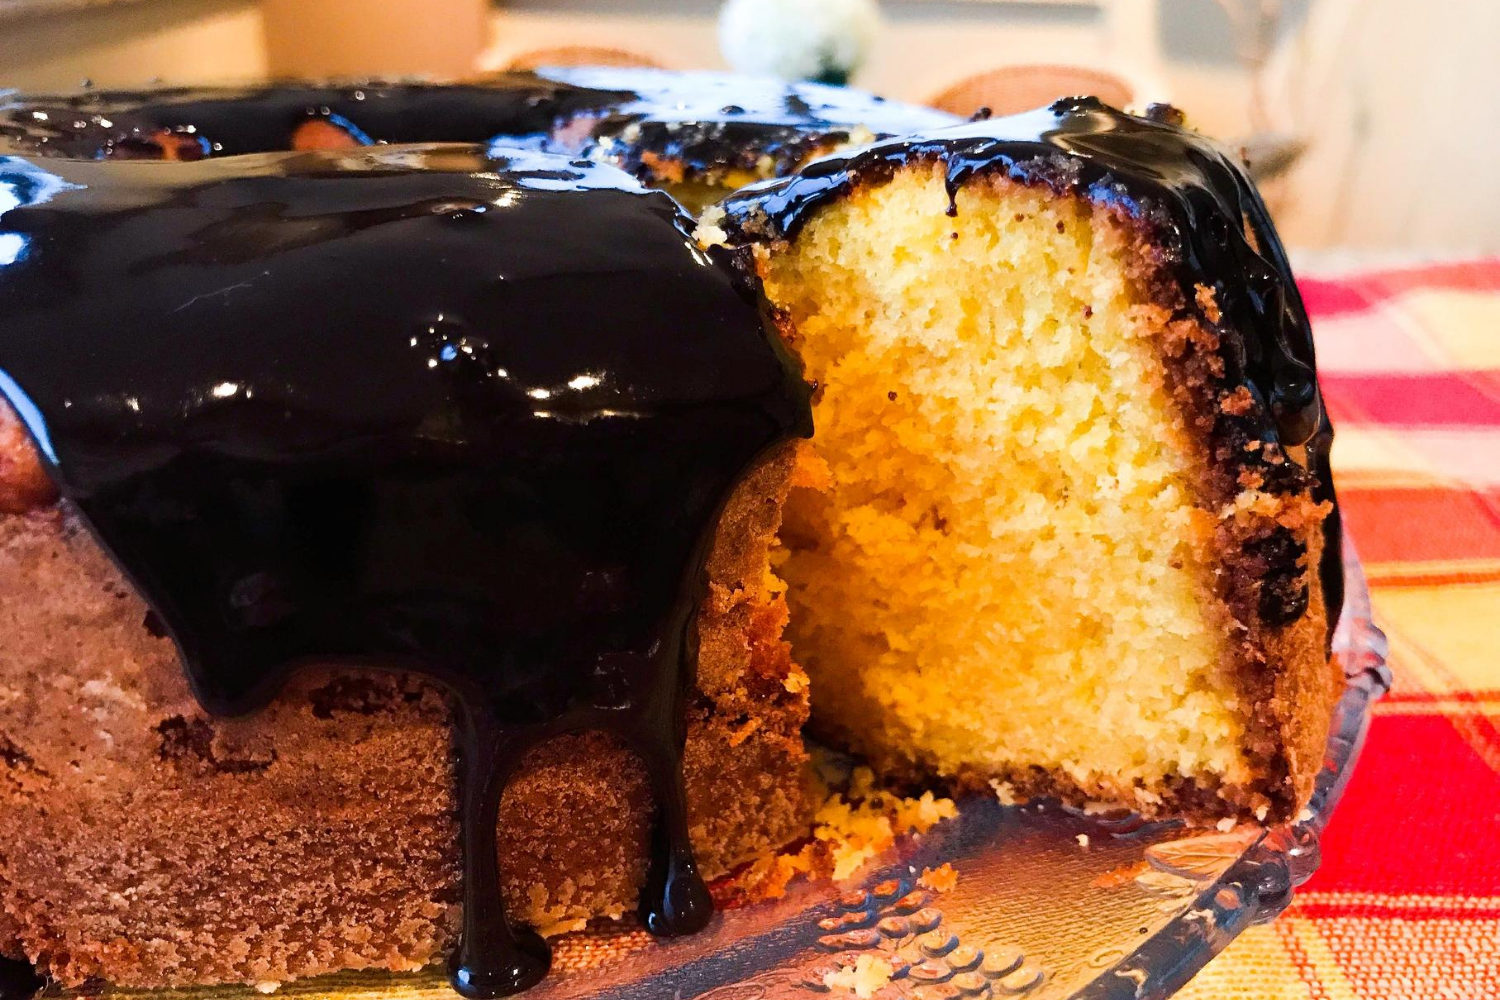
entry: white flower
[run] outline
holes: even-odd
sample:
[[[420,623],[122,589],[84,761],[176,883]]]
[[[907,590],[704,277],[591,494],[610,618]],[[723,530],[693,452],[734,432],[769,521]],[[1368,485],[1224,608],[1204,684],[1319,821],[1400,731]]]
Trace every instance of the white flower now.
[[[881,23],[875,0],[726,0],[719,17],[719,43],[726,60],[739,72],[774,76],[789,80],[818,80],[835,83],[845,83],[865,58]]]

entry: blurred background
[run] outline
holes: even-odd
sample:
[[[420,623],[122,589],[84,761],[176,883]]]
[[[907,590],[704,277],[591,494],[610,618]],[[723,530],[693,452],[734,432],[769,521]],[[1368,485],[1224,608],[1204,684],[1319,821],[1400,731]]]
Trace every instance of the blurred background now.
[[[796,66],[797,32],[823,32],[839,38],[851,83],[890,97],[935,104],[966,114],[983,104],[1002,112],[1045,103],[1058,94],[1089,92],[1128,106],[1166,100],[1185,110],[1192,124],[1250,152],[1287,243],[1302,250],[1420,259],[1500,250],[1500,2],[1478,0],[880,0],[833,0],[734,0],[730,7],[765,8],[747,21],[717,0],[0,0],[0,86],[36,90],[165,82],[239,81],[292,76],[462,76],[481,71],[548,63],[610,61],[677,68],[737,68],[813,76]]]

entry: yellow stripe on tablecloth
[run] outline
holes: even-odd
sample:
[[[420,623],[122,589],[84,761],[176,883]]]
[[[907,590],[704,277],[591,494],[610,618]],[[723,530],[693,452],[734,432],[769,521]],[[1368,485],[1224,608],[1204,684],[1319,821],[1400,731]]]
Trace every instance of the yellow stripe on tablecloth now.
[[[1409,670],[1423,674],[1423,686],[1436,694],[1460,690],[1491,690],[1500,688],[1500,652],[1497,648],[1497,629],[1500,625],[1500,582],[1420,587],[1374,588],[1374,604],[1378,620],[1393,640],[1393,650]]]
[[[1376,917],[1330,917],[1304,922],[1313,925],[1330,964],[1363,1000],[1498,1000],[1500,993],[1500,922],[1492,919],[1437,918],[1405,920]],[[1320,959],[1316,971],[1324,973],[1324,963]]]
[[[1343,423],[1336,428],[1332,458],[1336,480],[1340,485],[1373,488],[1462,485],[1474,488],[1500,488],[1500,428],[1487,427],[1421,428],[1397,428]]]
[[[1278,931],[1269,925],[1248,928],[1220,955],[1213,960],[1176,996],[1175,1000],[1312,1000],[1316,996],[1300,973]]]
[[[1445,367],[1471,369],[1500,368],[1500,337],[1495,334],[1500,328],[1500,295],[1490,292],[1431,288],[1410,291],[1395,297],[1387,304],[1389,313],[1418,344],[1445,363]]]
[[[1335,430],[1332,458],[1336,484],[1351,485],[1351,478],[1361,486],[1380,488],[1429,486],[1443,481],[1419,453],[1408,444],[1401,434],[1392,428],[1364,425],[1338,425]]]
[[[1279,919],[1273,927],[1281,933],[1296,962],[1300,951],[1299,971],[1315,990],[1320,986],[1322,993],[1314,992],[1312,996],[1332,1000],[1353,1000],[1356,994],[1337,958],[1321,934],[1315,921],[1287,914]]]

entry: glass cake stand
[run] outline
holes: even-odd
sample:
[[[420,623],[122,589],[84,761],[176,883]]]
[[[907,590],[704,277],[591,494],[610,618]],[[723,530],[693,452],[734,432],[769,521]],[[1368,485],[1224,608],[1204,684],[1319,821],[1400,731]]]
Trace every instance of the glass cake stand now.
[[[881,1000],[1022,997],[1032,1000],[1145,1000],[1171,996],[1245,928],[1274,919],[1319,864],[1319,835],[1342,794],[1366,736],[1371,706],[1389,687],[1385,638],[1372,622],[1366,581],[1346,539],[1346,601],[1333,650],[1347,680],[1311,805],[1294,823],[1276,828],[1246,827],[1204,834],[1173,822],[1148,823],[1129,815],[1091,816],[1047,802],[1011,808],[983,796],[962,800],[959,814],[919,838],[905,839],[848,881],[793,883],[784,899],[721,912],[701,934],[663,943],[636,929],[602,928],[557,939],[553,973],[526,1000],[788,1000],[853,996],[846,986],[825,984],[825,976],[883,960],[891,979],[873,995]],[[276,994],[287,998],[452,999],[443,974],[435,970],[411,975],[351,974],[288,983]],[[255,998],[245,987],[172,991],[109,991],[117,997]],[[946,862],[958,872],[957,886],[940,894],[916,885],[920,872]]]

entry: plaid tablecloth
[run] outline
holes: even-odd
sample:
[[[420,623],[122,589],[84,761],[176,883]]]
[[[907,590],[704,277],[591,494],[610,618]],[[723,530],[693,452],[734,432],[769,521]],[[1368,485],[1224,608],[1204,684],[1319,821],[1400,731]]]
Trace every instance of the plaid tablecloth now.
[[[1337,432],[1333,460],[1346,523],[1369,576],[1376,620],[1389,637],[1395,688],[1377,707],[1363,758],[1323,838],[1323,866],[1276,923],[1248,931],[1199,975],[1181,996],[1195,1000],[1374,1000],[1493,1000],[1500,997],[1500,258],[1395,270],[1330,272],[1313,267],[1299,281],[1314,323],[1321,380]]]

